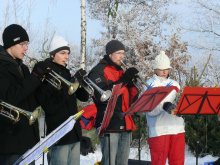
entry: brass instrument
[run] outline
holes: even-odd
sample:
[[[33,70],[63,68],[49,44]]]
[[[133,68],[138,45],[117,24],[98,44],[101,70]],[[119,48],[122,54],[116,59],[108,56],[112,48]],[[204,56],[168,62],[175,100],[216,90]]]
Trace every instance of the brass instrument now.
[[[88,85],[88,87],[84,86],[82,87],[91,95],[95,94],[94,93],[94,89],[95,89],[99,92],[101,96],[100,100],[103,102],[109,99],[111,95],[112,91],[111,93],[111,90],[107,90],[105,91],[103,90],[99,87],[91,80],[86,76],[83,78],[84,82]],[[71,71],[75,74],[79,69],[76,67],[71,67],[71,66],[67,64],[67,65]]]
[[[142,77],[138,74],[135,82],[134,78],[133,80],[132,80],[134,85],[136,86],[139,91],[143,91],[143,89],[148,88],[149,85],[144,81]],[[121,62],[125,68],[126,70],[127,68],[124,62],[122,60]]]
[[[0,105],[2,105],[2,108],[0,110],[0,115],[1,115],[10,119],[14,121],[14,122],[18,122],[19,120],[19,115],[22,114],[28,118],[29,120],[29,124],[32,125],[35,121],[37,118],[39,113],[39,109],[36,109],[32,112],[26,111],[10,104],[5,102],[1,100],[0,101]],[[15,117],[12,113],[13,110],[16,114],[16,115]],[[9,111],[5,110],[4,107],[5,107],[10,110]]]
[[[55,75],[57,78],[58,79],[68,86],[68,94],[71,95],[74,93],[75,93],[79,86],[79,82],[78,81],[74,82],[75,83],[70,82],[55,72],[56,71],[51,70],[52,74],[50,72],[50,75]]]
[[[49,79],[49,78],[44,79],[48,82],[53,86],[59,90],[60,88],[61,90],[61,82],[62,82],[67,85],[69,89],[68,90],[68,94],[70,95],[74,93],[75,93],[76,89],[77,90],[79,86],[79,82],[75,81],[77,82],[72,83],[67,80],[54,71],[52,70],[48,73],[52,78]],[[29,60],[29,65],[31,68],[31,62],[34,62],[35,64],[40,61],[36,60],[38,59],[32,58],[26,55],[26,57],[28,57],[30,61]],[[49,67],[48,69],[50,69]]]

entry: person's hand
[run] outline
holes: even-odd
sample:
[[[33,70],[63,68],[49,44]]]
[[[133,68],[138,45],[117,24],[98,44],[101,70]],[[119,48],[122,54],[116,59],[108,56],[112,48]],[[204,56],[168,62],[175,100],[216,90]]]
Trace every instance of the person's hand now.
[[[81,84],[82,84],[84,77],[87,73],[86,71],[81,68],[81,69],[78,70],[74,76],[78,81],[80,85]]]
[[[134,79],[139,75],[137,75],[139,72],[136,68],[132,67],[127,69],[122,77],[122,78],[124,81],[124,82],[128,83],[133,79]]]
[[[170,102],[164,102],[163,107],[163,108],[167,113],[172,114],[172,111],[174,111],[176,107],[175,105]]]
[[[46,76],[51,70],[49,68],[48,64],[42,61],[43,62],[39,62],[36,64],[35,65],[32,71],[32,74],[36,75],[39,79],[43,82],[46,77]]]

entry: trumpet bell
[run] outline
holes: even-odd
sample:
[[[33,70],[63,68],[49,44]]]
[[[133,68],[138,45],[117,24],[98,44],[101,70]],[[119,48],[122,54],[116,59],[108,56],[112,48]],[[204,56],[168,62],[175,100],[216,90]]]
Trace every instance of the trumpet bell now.
[[[79,82],[78,81],[73,83],[71,83],[73,84],[69,86],[68,94],[71,95],[74,93],[75,93],[79,86]]]
[[[111,94],[112,94],[111,90],[107,90],[103,92],[101,96],[100,100],[103,102],[110,98]]]
[[[40,110],[38,108],[34,110],[30,116],[29,114],[29,125],[32,125],[36,120],[37,119],[40,112]]]
[[[29,121],[30,126],[31,125],[35,122],[38,117],[38,115],[40,111],[39,107],[32,112],[27,111],[12,105],[8,103],[4,102],[1,99],[0,101],[0,105],[2,105],[2,109],[0,111],[0,115],[1,115],[10,119],[14,121],[14,122],[18,122],[20,118],[19,119],[20,114],[21,114],[27,117]],[[3,107],[5,107],[9,110],[4,110]],[[16,115],[12,114],[13,111]]]

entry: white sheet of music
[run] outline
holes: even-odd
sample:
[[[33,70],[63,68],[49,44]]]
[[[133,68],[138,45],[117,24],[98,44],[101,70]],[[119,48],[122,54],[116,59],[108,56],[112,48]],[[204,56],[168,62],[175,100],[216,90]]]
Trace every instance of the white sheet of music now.
[[[74,120],[75,116],[70,116],[67,120],[58,127],[43,139],[38,142],[33,148],[29,150],[18,159],[13,165],[23,165],[31,163],[34,160],[36,160],[41,156],[45,149],[47,149],[50,147],[65,135],[72,130],[76,121]]]

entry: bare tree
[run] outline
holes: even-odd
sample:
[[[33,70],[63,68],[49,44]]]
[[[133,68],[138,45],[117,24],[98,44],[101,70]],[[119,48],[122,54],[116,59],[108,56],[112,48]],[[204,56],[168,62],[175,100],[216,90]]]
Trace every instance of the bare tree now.
[[[86,0],[81,0],[81,68],[85,69],[86,57]]]
[[[186,53],[187,51],[187,42],[181,41],[181,30],[178,29],[174,30],[175,26],[172,26],[171,22],[175,22],[174,17],[168,10],[169,5],[176,1],[158,0],[106,0],[102,1],[94,0],[89,0],[88,3],[91,18],[99,20],[106,29],[107,30],[102,32],[102,38],[93,40],[93,46],[97,51],[95,52],[97,56],[103,56],[105,52],[104,48],[107,42],[112,39],[117,39],[123,42],[127,48],[126,53],[126,61],[128,64],[128,66],[134,65],[139,69],[140,73],[143,77],[147,78],[151,76],[153,72],[153,61],[156,55],[162,50],[166,51],[168,55],[171,59],[175,65],[175,69],[179,66],[179,71],[184,73],[185,71],[184,65],[187,61],[189,57]],[[180,62],[178,66],[176,59],[181,60],[181,64]],[[168,32],[164,35],[164,31]],[[177,72],[172,72],[175,74]]]
[[[194,37],[189,40],[189,44],[196,53],[193,57],[192,62],[196,67],[201,74],[200,78],[204,86],[214,86],[219,83],[220,77],[220,69],[219,65],[220,59],[219,61],[220,51],[219,47],[220,41],[220,5],[218,0],[191,0],[190,6],[188,6],[192,9],[191,18],[188,22],[189,28],[187,28],[183,25],[181,25],[187,29],[188,35]]]

